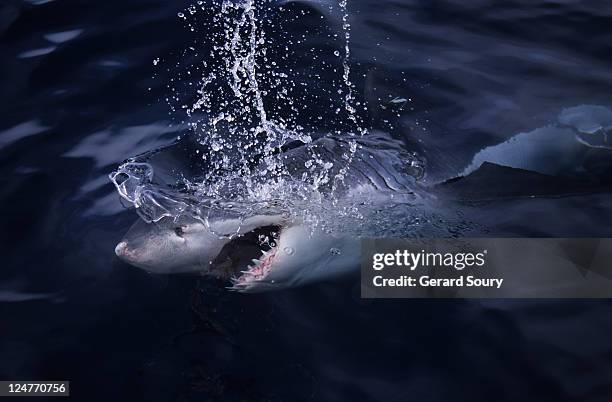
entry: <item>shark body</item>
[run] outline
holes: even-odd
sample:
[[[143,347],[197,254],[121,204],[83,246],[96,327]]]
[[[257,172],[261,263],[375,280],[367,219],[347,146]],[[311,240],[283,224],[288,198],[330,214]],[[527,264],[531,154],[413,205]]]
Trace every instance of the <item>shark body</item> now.
[[[221,218],[207,221],[184,217],[176,219],[165,217],[153,223],[136,222],[117,246],[115,251],[119,258],[130,264],[154,273],[196,272],[231,281],[231,289],[243,292],[258,292],[299,286],[340,276],[358,267],[360,259],[360,237],[337,231],[329,232],[305,223],[296,217],[279,213],[256,214],[243,220]],[[402,195],[418,199],[421,207],[425,207],[429,199],[450,201],[487,200],[520,197],[553,197],[610,190],[610,151],[584,143],[579,137],[569,136],[566,127],[560,127],[557,134],[546,130],[547,139],[553,142],[555,135],[563,140],[564,147],[549,147],[547,141],[540,141],[541,132],[527,135],[520,134],[496,147],[488,148],[476,154],[471,164],[455,178],[423,188],[414,179],[420,175],[419,164],[409,154],[401,153],[399,145],[380,137],[365,141],[363,149],[376,148],[376,158],[365,151],[356,153],[356,163],[344,179],[354,185],[342,194],[346,198],[360,197],[374,209],[387,205],[392,198]],[[546,174],[541,156],[545,152],[556,152],[551,161],[562,160],[568,148],[582,152],[606,152],[601,159],[608,162],[605,169],[601,170],[602,163],[593,164],[606,175],[595,175],[586,181]],[[312,145],[319,157],[327,155],[332,159],[343,152],[342,147],[329,138],[321,138]],[[289,172],[296,175],[308,154],[289,151],[286,163]],[[528,148],[531,153],[520,152]]]
[[[269,210],[243,219],[214,217],[198,219],[184,215],[177,219],[167,216],[149,223],[139,219],[116,246],[115,253],[123,261],[152,273],[178,273],[195,272],[231,281],[231,289],[243,292],[255,292],[299,286],[343,275],[358,266],[360,257],[360,238],[342,231],[332,230],[303,221],[303,217],[284,210]],[[334,179],[345,164],[338,163],[328,169],[314,170],[326,174],[309,176],[321,192],[311,193],[317,196],[335,189],[337,196],[354,204],[385,206],[391,193],[398,200],[419,201],[415,176],[421,174],[418,161],[409,153],[402,151],[399,142],[375,136],[362,141],[360,149],[355,153],[355,160],[341,182]],[[297,177],[295,182],[299,182],[313,154],[321,163],[340,159],[350,146],[348,141],[321,138],[309,144],[284,151],[282,158],[288,177]],[[377,159],[369,150],[373,144],[377,144]],[[306,201],[309,207],[319,208],[320,203]],[[267,177],[256,169],[252,177]],[[294,212],[299,212],[301,207],[293,207]],[[262,163],[262,170],[268,165]]]

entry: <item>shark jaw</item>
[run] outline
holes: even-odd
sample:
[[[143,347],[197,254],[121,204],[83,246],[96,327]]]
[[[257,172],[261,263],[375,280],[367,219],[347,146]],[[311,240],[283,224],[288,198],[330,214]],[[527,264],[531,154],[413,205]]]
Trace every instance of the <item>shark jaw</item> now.
[[[258,259],[252,259],[253,264],[248,266],[247,269],[241,272],[240,276],[236,276],[231,279],[233,285],[228,289],[235,290],[243,290],[255,286],[257,282],[265,281],[272,269],[274,257],[276,256],[277,251],[277,247],[273,246],[269,251],[262,251],[262,256]]]
[[[266,227],[263,231],[269,231],[271,241],[259,243],[260,249],[256,252],[259,256],[240,266],[247,267],[231,278],[232,285],[228,289],[243,292],[260,292],[300,286],[332,279],[352,271],[359,267],[360,255],[360,242],[358,238],[343,236],[336,236],[313,229],[301,223]],[[238,252],[246,260],[247,250],[243,247]],[[246,239],[253,235],[249,233],[242,237]],[[259,228],[257,233],[263,229]]]
[[[257,286],[260,282],[265,282],[274,267],[274,259],[278,251],[278,243],[285,226],[277,224],[257,227],[250,231],[231,238],[221,250],[219,254],[211,264],[211,272],[229,272],[231,284],[228,289],[240,291]]]

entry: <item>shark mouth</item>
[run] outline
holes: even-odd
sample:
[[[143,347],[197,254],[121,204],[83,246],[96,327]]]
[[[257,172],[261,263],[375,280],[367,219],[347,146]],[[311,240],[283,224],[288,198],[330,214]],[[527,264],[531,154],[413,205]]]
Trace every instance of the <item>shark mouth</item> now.
[[[234,238],[225,245],[213,263],[214,270],[221,273],[221,277],[229,277],[232,284],[228,289],[237,290],[241,290],[256,282],[260,281],[266,278],[272,269],[272,264],[276,255],[278,242],[283,227],[278,225],[269,225],[260,227]]]

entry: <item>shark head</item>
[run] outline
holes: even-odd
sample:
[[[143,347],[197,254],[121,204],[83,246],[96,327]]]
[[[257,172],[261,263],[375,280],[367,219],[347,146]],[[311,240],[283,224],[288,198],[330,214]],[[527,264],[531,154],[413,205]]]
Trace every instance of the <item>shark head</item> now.
[[[116,247],[115,252],[120,259],[132,265],[153,273],[175,273],[190,272],[206,268],[208,262],[213,260],[223,247],[226,242],[221,236],[216,236],[200,221],[182,218],[178,220],[164,218],[157,222],[147,223],[140,219],[136,221]]]
[[[177,220],[165,218],[155,223],[136,222],[116,247],[115,252],[121,260],[152,273],[176,273],[195,272],[231,281],[230,289],[242,292],[257,292],[297,286],[337,276],[359,265],[359,241],[354,238],[333,236],[298,222],[292,222],[279,215],[259,215],[242,221],[234,219],[219,220],[207,225],[199,221],[182,217]]]

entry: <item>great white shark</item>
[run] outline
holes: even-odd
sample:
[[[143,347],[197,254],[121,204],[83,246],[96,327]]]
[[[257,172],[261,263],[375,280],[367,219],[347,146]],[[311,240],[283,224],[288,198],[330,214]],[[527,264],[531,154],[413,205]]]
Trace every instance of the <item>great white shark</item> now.
[[[194,272],[231,281],[231,289],[242,292],[258,292],[299,286],[340,276],[358,267],[360,262],[360,239],[355,236],[315,229],[298,218],[279,213],[257,214],[241,220],[233,218],[208,221],[181,216],[177,219],[166,217],[152,224],[138,220],[116,247],[115,252],[121,260],[150,272],[164,274]],[[559,195],[566,191],[592,192],[601,187],[601,182],[594,183],[574,182],[569,177],[561,178],[543,173],[534,167],[543,164],[539,156],[545,151],[536,151],[544,147],[549,153],[551,148],[541,140],[542,130],[519,135],[495,147],[487,148],[475,155],[468,167],[455,178],[422,189],[414,179],[415,172],[409,172],[395,162],[409,158],[402,154],[384,153],[383,138],[375,138],[370,145],[377,145],[388,165],[382,165],[367,155],[362,155],[361,161],[366,163],[359,166],[358,193],[375,194],[383,203],[390,190],[411,189],[410,193],[423,199],[422,193],[432,195],[436,199],[462,198],[479,199]],[[578,149],[583,153],[601,149],[601,145],[588,145],[578,134],[569,136],[567,125],[546,128],[547,139],[554,140],[554,129],[564,144],[550,160],[555,163]],[[319,151],[331,150],[335,145],[329,138],[318,140]],[[390,165],[410,179],[405,182],[387,170]],[[535,158],[530,161],[521,150],[528,146]],[[354,196],[355,189],[351,189],[344,197]],[[605,160],[610,161],[610,154],[606,148]],[[298,158],[296,165],[303,166],[303,160]]]
[[[293,222],[280,215],[261,215],[241,221],[230,220],[218,222],[214,234],[207,225],[199,220],[182,218],[178,221],[168,218],[156,223],[148,224],[141,220],[136,222],[117,246],[114,252],[125,262],[153,273],[173,273],[196,272],[224,280],[230,280],[232,289],[243,292],[255,292],[299,286],[344,274],[358,264],[360,255],[358,239],[350,236],[334,235],[312,230],[309,226],[299,222]],[[262,237],[270,240],[262,242]],[[236,225],[241,225],[237,232]]]
[[[196,272],[231,281],[232,289],[244,292],[253,292],[298,286],[342,275],[358,265],[360,256],[360,239],[343,231],[332,230],[303,221],[304,217],[299,215],[300,207],[295,207],[293,216],[286,208],[247,216],[243,219],[214,217],[203,219],[191,216],[165,217],[149,223],[139,219],[116,246],[115,252],[121,260],[152,273],[175,273]],[[410,201],[418,200],[414,178],[420,174],[419,164],[412,154],[402,150],[398,141],[374,134],[370,138],[359,140],[362,146],[356,152],[352,167],[345,174],[343,184],[334,183],[334,178],[346,162],[341,157],[350,147],[349,142],[323,137],[309,144],[286,150],[282,154],[283,163],[289,175],[301,178],[313,155],[319,160],[341,160],[328,170],[320,169],[329,174],[328,180],[315,176],[321,192],[329,192],[335,185],[338,198],[355,203],[358,199],[385,207],[390,193],[397,200],[404,199]],[[266,166],[262,161],[261,171],[265,172]],[[371,157],[374,148],[378,158]],[[317,208],[319,203],[309,203]],[[252,176],[258,177],[257,169]]]

